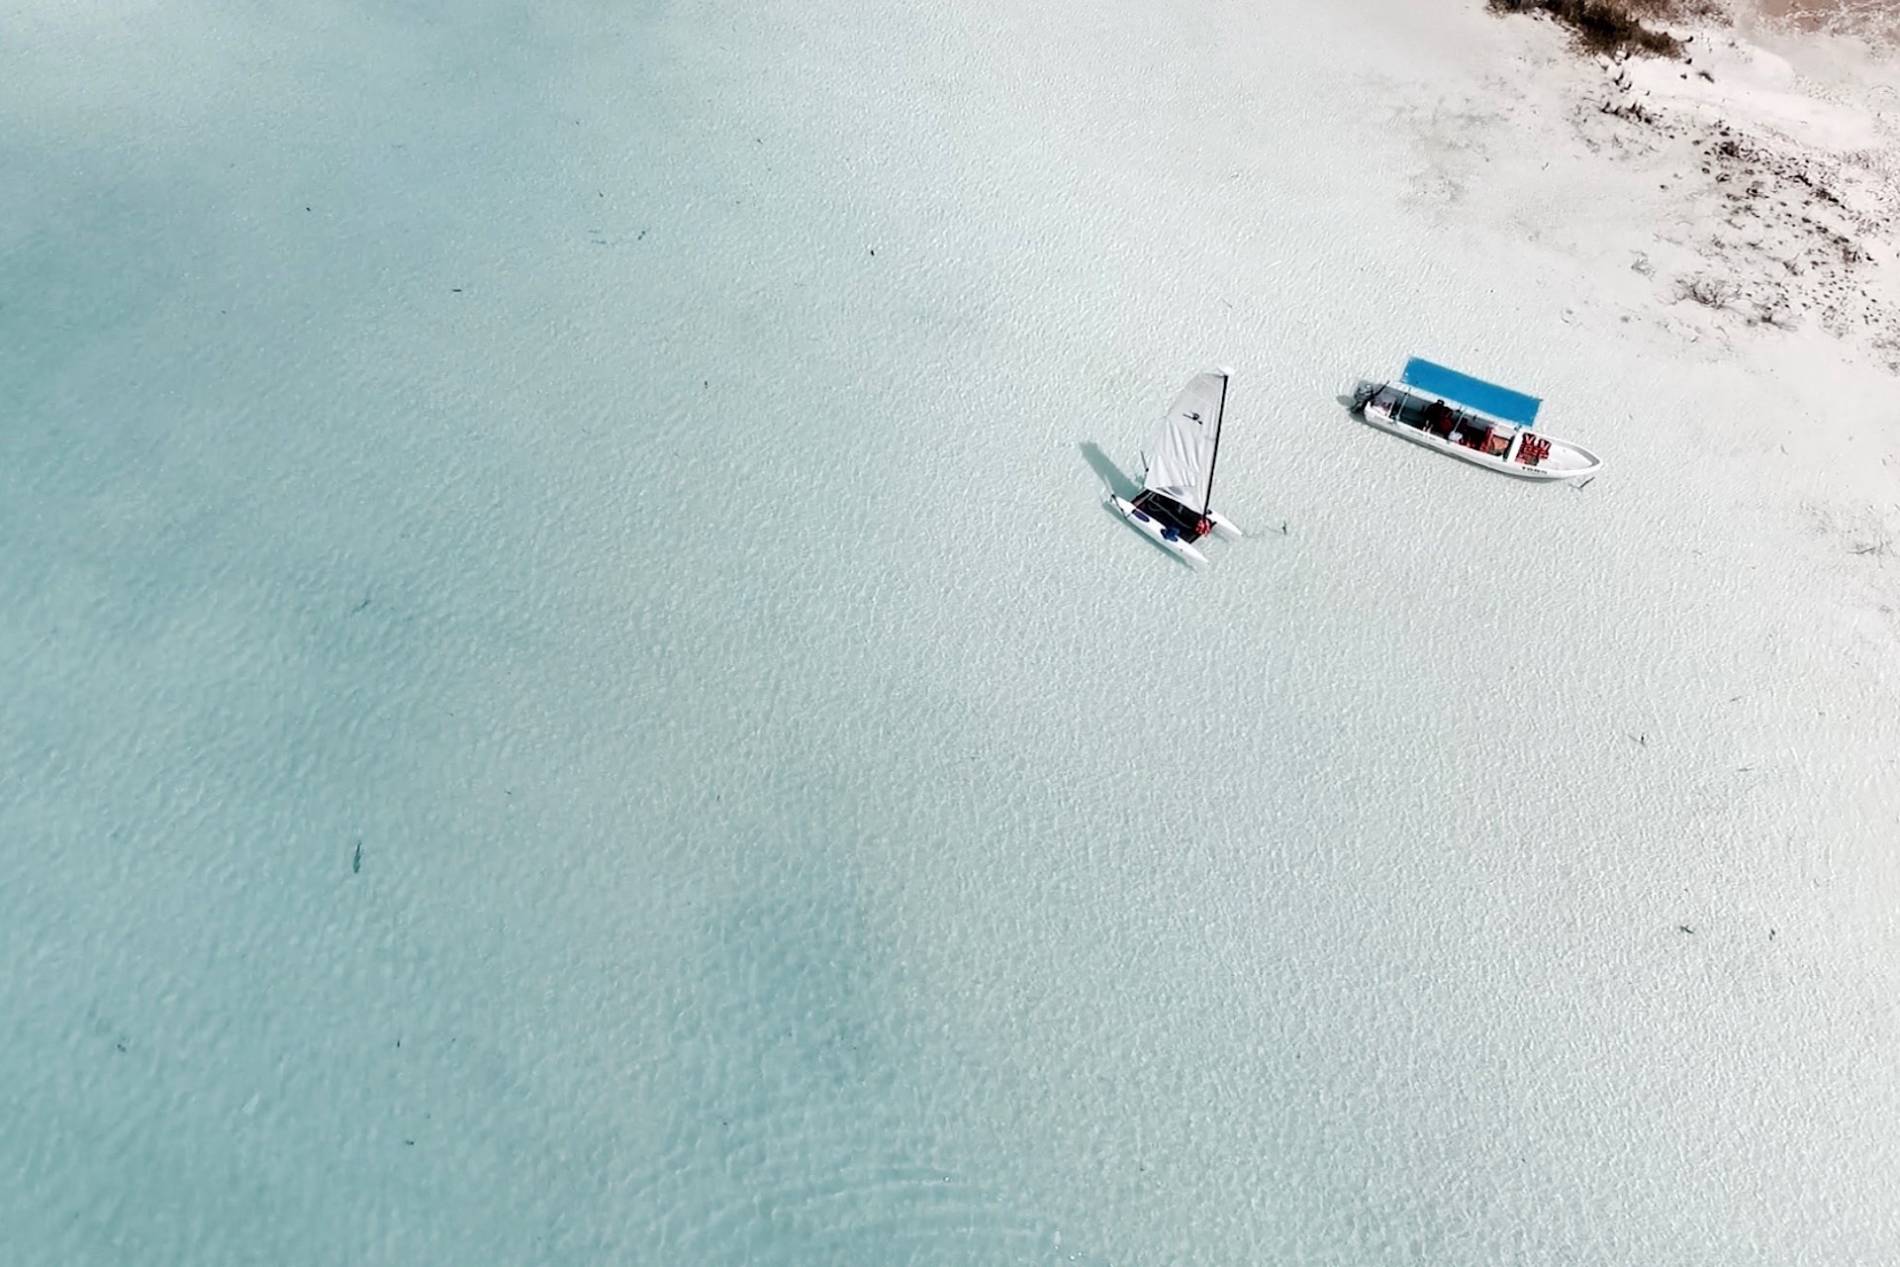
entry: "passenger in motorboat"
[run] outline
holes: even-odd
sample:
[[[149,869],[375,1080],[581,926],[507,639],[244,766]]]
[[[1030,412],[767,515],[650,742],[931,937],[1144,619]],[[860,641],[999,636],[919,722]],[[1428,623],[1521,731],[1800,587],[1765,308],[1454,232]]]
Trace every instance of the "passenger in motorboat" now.
[[[1503,457],[1509,449],[1513,433],[1511,429],[1499,427],[1486,420],[1467,415],[1454,437],[1454,442],[1476,450],[1488,456]]]
[[[1504,458],[1509,451],[1517,429],[1471,413],[1439,398],[1422,399],[1387,388],[1370,392],[1366,399],[1367,404],[1382,411],[1394,421],[1459,446],[1475,450],[1489,457]],[[1537,451],[1533,445],[1527,457]]]

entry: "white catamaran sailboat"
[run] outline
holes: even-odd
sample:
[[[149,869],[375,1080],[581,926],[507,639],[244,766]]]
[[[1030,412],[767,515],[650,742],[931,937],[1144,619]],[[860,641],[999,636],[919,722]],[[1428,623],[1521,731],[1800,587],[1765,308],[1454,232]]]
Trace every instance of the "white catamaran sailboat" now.
[[[1578,478],[1594,474],[1602,464],[1595,454],[1573,443],[1531,431],[1541,404],[1540,399],[1413,357],[1406,363],[1400,385],[1365,386],[1354,398],[1354,410],[1370,424],[1424,446],[1520,479],[1548,481]]]
[[[1231,371],[1223,367],[1196,375],[1178,394],[1167,416],[1160,422],[1151,452],[1143,456],[1148,465],[1142,490],[1132,502],[1112,493],[1107,500],[1132,526],[1192,567],[1207,561],[1194,543],[1210,533],[1232,540],[1243,536],[1238,527],[1211,507],[1211,493],[1225,404]]]

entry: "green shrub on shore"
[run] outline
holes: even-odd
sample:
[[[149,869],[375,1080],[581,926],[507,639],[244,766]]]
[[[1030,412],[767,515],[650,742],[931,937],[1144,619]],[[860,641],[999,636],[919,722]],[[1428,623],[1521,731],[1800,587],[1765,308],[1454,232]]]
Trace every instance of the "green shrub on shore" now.
[[[1676,0],[1488,0],[1490,10],[1499,13],[1545,13],[1571,30],[1583,47],[1593,52],[1610,54],[1639,53],[1673,58],[1682,55],[1683,41],[1645,24],[1645,19],[1656,20],[1684,16],[1685,6]],[[1707,5],[1698,5],[1695,10],[1706,13]]]

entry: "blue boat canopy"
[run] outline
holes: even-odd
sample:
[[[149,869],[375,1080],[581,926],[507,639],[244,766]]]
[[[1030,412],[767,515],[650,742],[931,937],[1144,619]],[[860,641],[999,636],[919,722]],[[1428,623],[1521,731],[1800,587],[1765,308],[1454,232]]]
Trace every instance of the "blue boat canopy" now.
[[[1407,363],[1402,374],[1402,382],[1421,391],[1439,396],[1501,421],[1527,427],[1534,421],[1541,404],[1540,399],[1459,372],[1413,356]]]

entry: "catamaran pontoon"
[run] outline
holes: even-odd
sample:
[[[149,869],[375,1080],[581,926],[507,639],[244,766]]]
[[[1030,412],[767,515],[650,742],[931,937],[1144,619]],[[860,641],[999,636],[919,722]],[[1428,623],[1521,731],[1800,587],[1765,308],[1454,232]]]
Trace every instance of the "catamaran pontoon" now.
[[[1541,404],[1541,400],[1415,357],[1407,361],[1399,387],[1389,384],[1363,388],[1354,398],[1353,410],[1374,426],[1465,461],[1523,479],[1547,481],[1578,478],[1594,474],[1602,464],[1595,455],[1577,445],[1530,431]]]
[[[1143,456],[1147,465],[1143,489],[1131,502],[1111,493],[1107,500],[1133,526],[1190,566],[1197,566],[1207,560],[1194,543],[1210,533],[1234,540],[1244,534],[1229,520],[1211,508],[1211,492],[1230,371],[1222,367],[1196,375],[1178,394],[1167,416],[1159,424],[1152,452]]]

